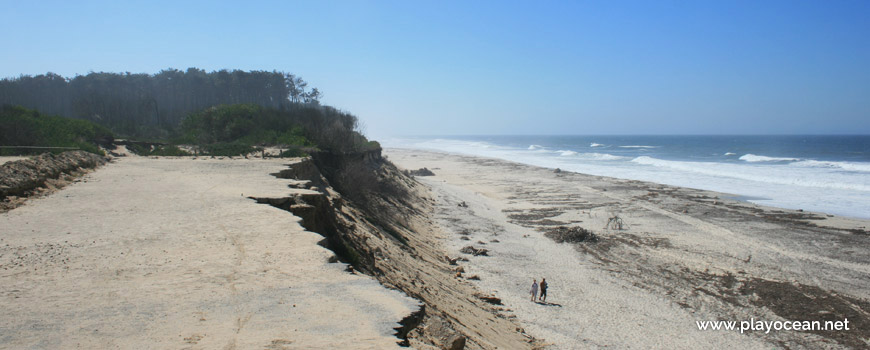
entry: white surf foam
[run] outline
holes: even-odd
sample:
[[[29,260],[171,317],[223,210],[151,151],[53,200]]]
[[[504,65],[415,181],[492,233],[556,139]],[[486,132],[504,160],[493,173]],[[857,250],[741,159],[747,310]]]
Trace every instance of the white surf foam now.
[[[829,171],[816,171],[812,169],[800,169],[784,165],[747,165],[707,162],[692,162],[663,160],[645,156],[640,156],[631,161],[635,163],[673,169],[681,171],[720,177],[726,177],[771,184],[820,188],[863,191],[870,192],[870,185],[852,177],[840,176]]]
[[[866,218],[870,218],[870,163],[850,162],[828,162],[779,158],[747,154],[742,157],[743,162],[711,162],[666,160],[648,156],[628,157],[604,153],[587,153],[568,150],[536,149],[503,146],[485,142],[443,139],[384,141],[385,147],[429,149],[446,152],[503,159],[541,167],[554,168],[589,174],[644,181],[709,190],[765,199],[751,201],[761,204],[794,209],[799,209]]]
[[[619,156],[603,153],[583,153],[582,155],[586,157],[588,157],[595,160],[606,160],[610,161],[617,160],[624,160],[628,158],[626,157]]]
[[[802,161],[796,162],[789,164],[793,166],[825,168],[840,169],[847,171],[864,172],[870,172],[870,163],[852,162],[817,161],[815,160],[806,160]]]
[[[778,162],[797,161],[801,159],[795,158],[775,157],[771,157],[760,155],[749,154],[745,154],[738,159],[748,162]]]
[[[605,146],[603,144],[595,143],[594,142],[590,144],[590,147],[601,147]]]

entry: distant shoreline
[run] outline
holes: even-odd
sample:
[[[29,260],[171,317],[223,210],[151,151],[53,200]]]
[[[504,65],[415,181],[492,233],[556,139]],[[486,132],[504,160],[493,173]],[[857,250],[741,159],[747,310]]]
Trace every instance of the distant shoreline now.
[[[383,143],[386,147],[427,150],[454,154],[494,158],[530,165],[622,179],[646,181],[655,183],[727,193],[756,204],[794,210],[800,209],[858,218],[870,219],[870,185],[866,182],[870,175],[870,136],[848,136],[845,140],[834,136],[786,136],[769,138],[757,136],[496,136],[475,137],[387,139]]]

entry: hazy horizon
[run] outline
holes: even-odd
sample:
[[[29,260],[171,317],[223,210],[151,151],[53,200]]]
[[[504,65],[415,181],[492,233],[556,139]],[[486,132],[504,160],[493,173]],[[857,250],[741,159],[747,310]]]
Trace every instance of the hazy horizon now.
[[[6,15],[0,27],[6,34],[0,41],[7,53],[0,58],[0,78],[53,72],[68,77],[93,71],[152,73],[168,68],[275,70],[296,74],[324,92],[322,102],[358,115],[371,137],[451,135],[870,135],[870,27],[868,2],[804,2],[782,1],[715,3],[671,2],[555,2],[544,5],[519,2],[475,2],[413,3],[386,1],[360,2],[261,2],[241,4],[214,2],[151,2],[146,5],[98,1],[79,4],[52,1],[36,3],[0,1]]]

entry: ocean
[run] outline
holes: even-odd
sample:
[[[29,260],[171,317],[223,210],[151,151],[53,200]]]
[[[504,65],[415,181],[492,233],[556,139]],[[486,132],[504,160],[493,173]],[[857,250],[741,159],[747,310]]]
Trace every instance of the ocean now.
[[[624,179],[638,180],[728,193],[753,203],[783,208],[807,210],[860,218],[870,218],[870,136],[450,136],[446,137],[415,137],[386,139],[382,141],[383,147],[421,149],[502,159],[531,165]]]

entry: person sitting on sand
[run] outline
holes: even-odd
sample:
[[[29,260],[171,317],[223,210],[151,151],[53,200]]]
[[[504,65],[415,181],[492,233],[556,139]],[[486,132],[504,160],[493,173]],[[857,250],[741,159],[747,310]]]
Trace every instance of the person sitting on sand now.
[[[538,284],[536,280],[534,278],[533,280],[533,284],[532,284],[530,292],[531,296],[531,301],[535,301],[538,291]]]
[[[541,281],[540,286],[541,292],[539,300],[544,301],[542,302],[546,303],[547,291],[548,285],[545,279],[546,278],[542,278],[542,283]]]

